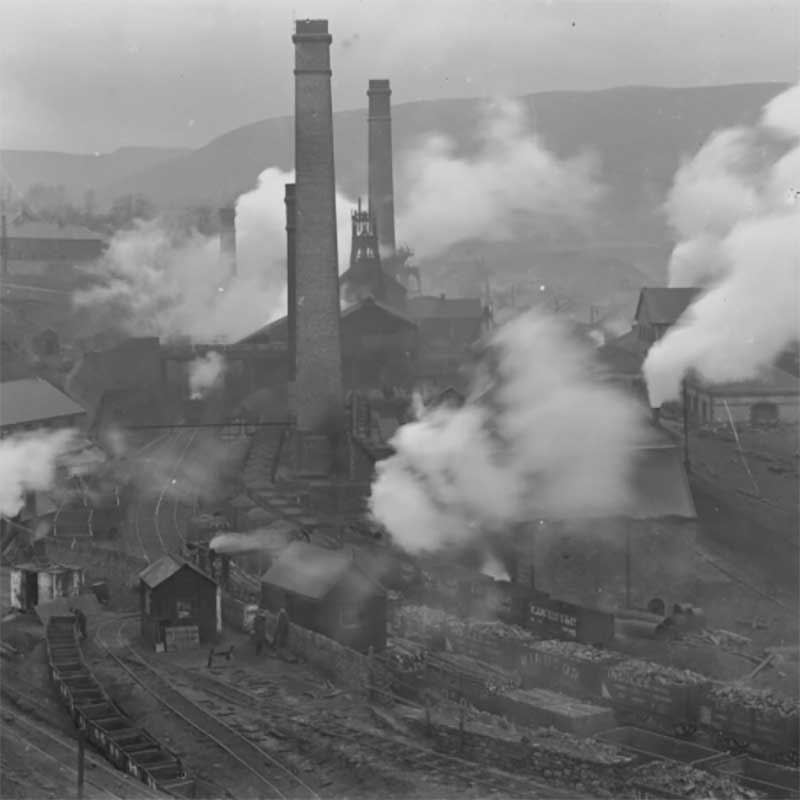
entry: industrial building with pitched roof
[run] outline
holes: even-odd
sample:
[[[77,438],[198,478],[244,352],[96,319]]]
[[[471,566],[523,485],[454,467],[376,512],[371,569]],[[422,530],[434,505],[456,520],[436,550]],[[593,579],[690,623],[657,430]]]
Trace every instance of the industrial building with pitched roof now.
[[[385,648],[387,619],[386,591],[355,559],[349,552],[318,547],[302,541],[294,541],[284,551],[279,558],[261,578],[261,606],[274,613],[285,608],[291,622],[326,636],[359,651],[366,651],[371,647],[377,651]]]
[[[85,409],[50,383],[40,378],[24,378],[0,383],[0,435],[4,436],[37,428],[79,427],[84,421],[86,414]]]

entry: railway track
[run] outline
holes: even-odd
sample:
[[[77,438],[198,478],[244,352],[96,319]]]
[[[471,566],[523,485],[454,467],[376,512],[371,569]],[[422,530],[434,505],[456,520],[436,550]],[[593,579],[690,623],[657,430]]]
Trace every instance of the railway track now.
[[[142,658],[135,650],[126,646],[124,659],[106,649],[107,656],[111,659],[158,702],[214,744],[255,777],[270,798],[289,799],[311,798],[318,800],[318,796],[312,788],[277,759],[234,728],[221,720],[188,697],[166,676]]]
[[[352,745],[369,752],[381,763],[390,763],[408,770],[419,771],[445,779],[450,784],[460,785],[466,788],[477,787],[505,798],[565,798],[573,796],[531,777],[522,777],[451,755],[435,751],[423,745],[410,742],[397,736],[360,728],[356,725],[337,722],[318,714],[309,717],[308,713],[293,713],[280,704],[263,695],[217,679],[192,669],[176,666],[175,670],[183,674],[188,681],[212,697],[216,697],[239,708],[262,711],[270,723],[281,722],[292,727],[304,729],[306,739],[319,738],[332,742]],[[218,705],[208,700],[207,705],[217,714],[223,713]]]
[[[68,773],[72,786],[76,781],[71,778],[78,775],[75,767],[77,763],[78,745],[75,738],[62,735],[21,715],[13,714],[3,727],[11,735],[24,745],[25,749],[32,749],[40,753],[42,757],[53,763],[60,773]],[[109,767],[103,761],[86,752],[85,762],[91,773],[85,780],[86,785],[101,792],[100,796],[125,800],[134,800],[138,798],[154,798],[162,796],[151,790],[143,784],[132,781],[122,773]],[[84,790],[84,798],[89,798],[97,793]]]

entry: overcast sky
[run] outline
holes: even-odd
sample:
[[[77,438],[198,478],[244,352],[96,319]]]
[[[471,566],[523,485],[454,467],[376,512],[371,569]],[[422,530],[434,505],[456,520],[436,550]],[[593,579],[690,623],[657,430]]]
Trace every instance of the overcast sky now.
[[[291,35],[294,18],[325,17],[330,21],[335,109],[364,107],[366,81],[371,77],[390,77],[396,102],[429,98],[520,94],[544,90],[589,89],[636,84],[679,86],[797,80],[800,48],[800,2],[794,0],[556,0],[241,0],[0,0],[0,147],[100,153],[127,145],[198,146],[231,129],[264,118],[292,113],[293,57]]]

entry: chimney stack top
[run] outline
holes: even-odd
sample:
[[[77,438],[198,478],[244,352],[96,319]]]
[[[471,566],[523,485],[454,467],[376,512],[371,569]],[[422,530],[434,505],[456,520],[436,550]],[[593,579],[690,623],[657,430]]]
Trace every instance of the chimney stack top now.
[[[233,223],[235,220],[236,212],[234,207],[224,207],[219,209],[219,214],[220,220],[224,223]]]
[[[391,93],[390,83],[389,79],[370,79],[369,82],[368,94],[373,92],[378,93],[386,92]]]
[[[321,38],[330,41],[332,38],[328,32],[328,20],[308,20],[300,20],[296,21],[295,34],[292,40],[296,42],[299,39],[316,39]]]

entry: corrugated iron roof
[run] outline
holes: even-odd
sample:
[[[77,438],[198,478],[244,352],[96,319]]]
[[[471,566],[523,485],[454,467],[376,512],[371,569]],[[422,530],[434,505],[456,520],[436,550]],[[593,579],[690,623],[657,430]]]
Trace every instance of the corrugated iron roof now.
[[[672,288],[660,287],[646,287],[641,289],[639,301],[636,309],[635,318],[638,322],[641,313],[646,310],[649,323],[671,325],[677,321],[692,302],[701,292],[701,288],[689,287],[676,287]]]
[[[348,551],[324,549],[301,541],[294,541],[287,547],[278,560],[260,579],[264,583],[312,599],[322,599],[352,569],[360,570]]]
[[[681,449],[674,446],[641,447],[636,453],[632,473],[632,489],[630,501],[624,515],[633,519],[660,519],[672,517],[687,519],[697,519],[697,514],[687,477],[682,461]]]
[[[4,382],[0,383],[0,427],[29,423],[63,417],[85,414],[85,409],[44,379],[32,378]]]
[[[60,225],[45,221],[33,220],[9,225],[7,234],[9,238],[40,239],[67,240],[76,240],[103,241],[103,235],[95,233],[83,226],[70,224],[66,225]]]
[[[789,373],[777,367],[770,366],[761,369],[758,376],[748,380],[711,384],[701,380],[694,376],[687,379],[687,385],[693,385],[715,396],[724,395],[728,396],[749,395],[795,395],[800,394],[800,378]]]
[[[483,306],[480,298],[453,298],[430,296],[415,296],[407,299],[407,311],[410,317],[416,320],[436,318],[441,319],[481,319],[483,315]]]
[[[172,555],[165,555],[162,558],[150,565],[139,574],[139,578],[143,582],[150,588],[155,588],[171,577],[184,567],[186,567],[190,569],[207,580],[213,583],[213,579],[193,564],[189,562]]]

